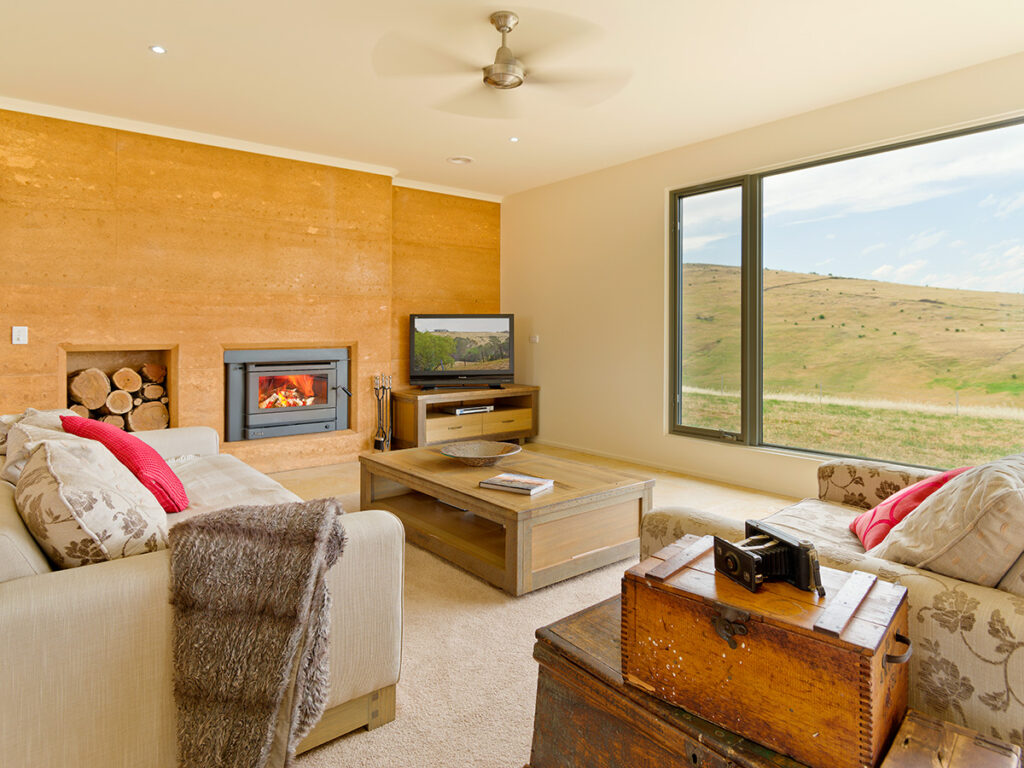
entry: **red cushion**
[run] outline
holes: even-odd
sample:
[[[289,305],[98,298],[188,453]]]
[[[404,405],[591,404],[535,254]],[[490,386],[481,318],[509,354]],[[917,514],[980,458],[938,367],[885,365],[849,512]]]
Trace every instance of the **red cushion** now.
[[[874,508],[859,515],[850,523],[849,529],[857,535],[866,550],[879,545],[893,528],[920,505],[923,501],[953,478],[972,467],[961,467],[928,477],[891,495]]]
[[[189,502],[181,481],[155,449],[141,440],[107,423],[76,416],[61,416],[60,420],[66,432],[101,442],[121,463],[125,465],[156,498],[166,512],[178,512],[187,509]]]

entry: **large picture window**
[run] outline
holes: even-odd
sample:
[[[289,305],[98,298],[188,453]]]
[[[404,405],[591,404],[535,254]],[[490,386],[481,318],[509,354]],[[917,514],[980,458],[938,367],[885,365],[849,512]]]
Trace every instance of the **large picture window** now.
[[[835,454],[862,456],[937,467],[975,463],[1019,451],[1024,443],[1024,124],[1011,124],[754,176],[715,192],[700,188],[672,193],[676,314],[673,395],[673,431]],[[756,236],[740,238],[742,220]],[[740,412],[751,414],[740,430]],[[740,377],[742,365],[755,373]]]

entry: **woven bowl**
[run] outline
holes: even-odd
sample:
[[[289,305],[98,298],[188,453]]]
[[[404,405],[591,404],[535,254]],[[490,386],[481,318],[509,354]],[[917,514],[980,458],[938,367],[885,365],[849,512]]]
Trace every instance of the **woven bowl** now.
[[[456,459],[470,466],[490,466],[495,464],[503,458],[519,453],[521,449],[519,445],[501,442],[479,440],[454,443],[441,447],[440,452],[445,456]]]

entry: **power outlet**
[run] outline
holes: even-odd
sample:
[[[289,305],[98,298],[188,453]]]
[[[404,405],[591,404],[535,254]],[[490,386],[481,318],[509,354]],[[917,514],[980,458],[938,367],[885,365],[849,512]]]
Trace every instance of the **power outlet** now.
[[[18,345],[21,344],[28,344],[28,326],[12,326],[12,344]]]

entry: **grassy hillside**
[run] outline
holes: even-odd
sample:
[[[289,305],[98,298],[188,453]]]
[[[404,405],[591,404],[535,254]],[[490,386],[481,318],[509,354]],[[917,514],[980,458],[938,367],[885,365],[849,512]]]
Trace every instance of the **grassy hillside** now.
[[[766,270],[764,302],[764,437],[766,443],[945,467],[983,461],[1024,449],[1024,295],[909,286],[877,281]],[[713,265],[688,265],[683,271],[683,409],[686,424],[714,429],[739,430],[740,348],[739,269]]]
[[[959,405],[1024,406],[1024,295],[909,286],[877,281],[767,270],[764,275],[764,386],[766,392],[819,393],[872,399],[907,400],[954,406],[959,392]],[[701,388],[734,391],[739,389],[739,269],[709,265],[687,265],[683,271],[684,357],[685,384]]]

